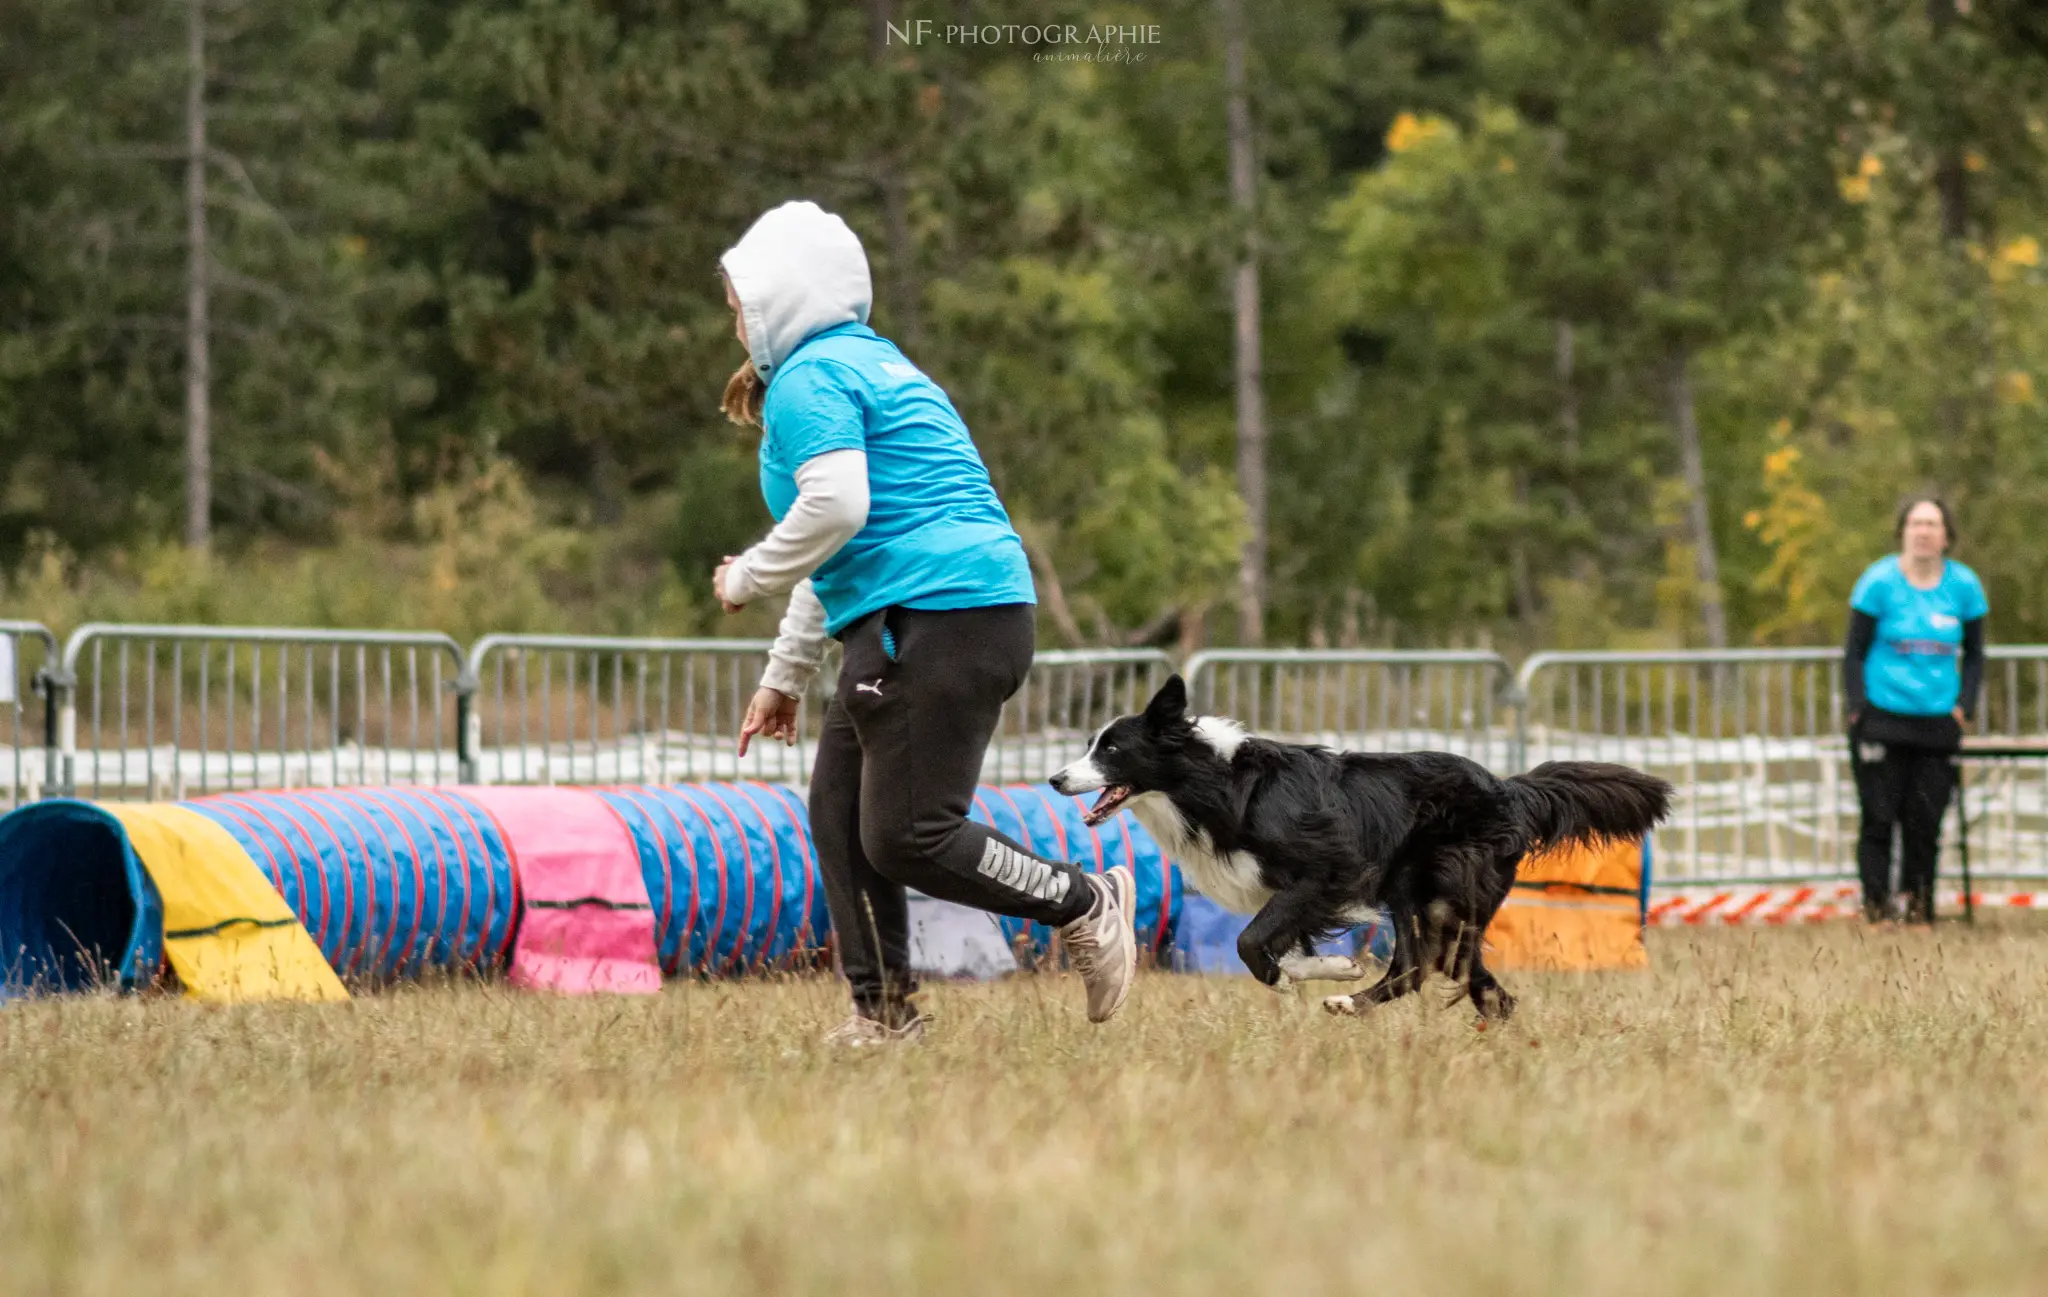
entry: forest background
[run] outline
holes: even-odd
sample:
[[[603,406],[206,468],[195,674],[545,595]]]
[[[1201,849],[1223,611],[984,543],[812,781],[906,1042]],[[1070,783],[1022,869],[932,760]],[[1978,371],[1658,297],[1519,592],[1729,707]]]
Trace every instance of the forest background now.
[[[1958,508],[1962,556],[1986,579],[1997,640],[2048,639],[2040,566],[2048,461],[2048,11],[2025,0],[1172,0],[1143,5],[860,0],[0,0],[0,611],[66,628],[90,618],[495,630],[766,634],[774,607],[723,618],[708,596],[711,565],[766,529],[749,437],[717,414],[722,383],[740,359],[715,260],[767,206],[808,196],[850,219],[875,269],[874,324],[947,389],[971,428],[1039,570],[1042,645],[1265,643],[1530,648],[1831,642],[1860,568],[1886,550],[1900,494],[1932,487]]]

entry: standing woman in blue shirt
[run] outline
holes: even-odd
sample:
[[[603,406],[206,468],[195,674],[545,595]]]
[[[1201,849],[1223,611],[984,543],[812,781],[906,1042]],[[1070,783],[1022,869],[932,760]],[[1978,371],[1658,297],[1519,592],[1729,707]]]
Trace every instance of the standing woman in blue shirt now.
[[[1908,921],[1932,922],[1939,826],[1954,785],[1954,757],[1977,700],[1985,660],[1983,619],[1989,609],[1982,585],[1970,568],[1945,556],[1956,535],[1949,506],[1934,496],[1917,496],[1903,504],[1895,528],[1901,551],[1871,564],[1854,587],[1844,664],[1852,763],[1861,809],[1858,861],[1866,920],[1887,921],[1892,915],[1892,832],[1899,830],[1900,891],[1906,896]]]
[[[1135,973],[1134,879],[1126,866],[1098,875],[1036,856],[1008,837],[966,817],[1003,704],[1022,684],[1033,660],[1035,590],[1025,553],[964,423],[943,390],[869,326],[870,270],[860,241],[842,219],[805,200],[768,210],[720,260],[726,295],[747,360],[728,382],[722,408],[733,422],[761,427],[760,486],[776,525],[764,539],[716,569],[713,591],[729,613],[764,595],[790,594],[769,663],[738,734],[742,756],[754,734],[794,742],[798,701],[820,665],[826,635],[843,643],[842,668],[819,737],[809,796],[812,835],[854,1012],[825,1039],[855,1047],[918,1038],[927,1020],[913,1004],[906,885],[937,898],[1058,927],[1086,989],[1088,1017],[1103,1022],[1121,1007]]]

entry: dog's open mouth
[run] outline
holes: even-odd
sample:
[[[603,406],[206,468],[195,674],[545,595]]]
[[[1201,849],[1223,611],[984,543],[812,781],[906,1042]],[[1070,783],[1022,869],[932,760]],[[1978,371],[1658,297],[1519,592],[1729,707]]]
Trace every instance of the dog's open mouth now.
[[[1097,826],[1113,816],[1134,792],[1130,786],[1113,784],[1105,787],[1093,805],[1083,815],[1083,822],[1091,827]]]

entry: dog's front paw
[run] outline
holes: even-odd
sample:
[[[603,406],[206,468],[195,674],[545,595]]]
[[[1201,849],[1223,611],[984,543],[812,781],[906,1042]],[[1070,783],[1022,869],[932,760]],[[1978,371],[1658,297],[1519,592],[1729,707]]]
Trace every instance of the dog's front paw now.
[[[1325,1011],[1333,1015],[1346,1016],[1361,1016],[1364,1011],[1353,996],[1336,995],[1323,998],[1322,1004]]]

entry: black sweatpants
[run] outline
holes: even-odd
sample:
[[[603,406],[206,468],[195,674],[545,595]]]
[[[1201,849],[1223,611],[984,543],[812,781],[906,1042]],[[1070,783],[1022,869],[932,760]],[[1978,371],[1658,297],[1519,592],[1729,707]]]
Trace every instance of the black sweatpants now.
[[[1005,702],[1023,683],[1035,651],[1033,607],[1022,604],[944,611],[891,608],[868,615],[839,634],[845,652],[836,693],[828,706],[808,797],[813,835],[843,968],[860,1013],[894,1025],[905,1015],[904,1003],[917,987],[910,966],[906,885],[939,899],[1052,925],[1066,924],[1089,910],[1093,894],[1073,865],[1039,858],[1008,837],[967,819],[984,758]]]
[[[1894,828],[1899,836],[1899,890],[1907,899],[1909,919],[1932,922],[1940,824],[1956,780],[1952,749],[1866,740],[1851,734],[1851,753],[1861,811],[1858,858],[1866,917],[1889,917],[1892,897],[1891,872]]]

